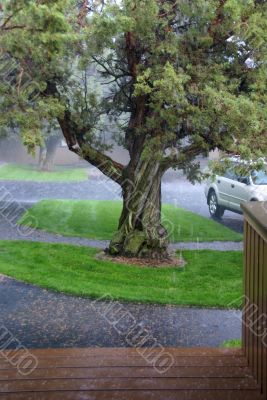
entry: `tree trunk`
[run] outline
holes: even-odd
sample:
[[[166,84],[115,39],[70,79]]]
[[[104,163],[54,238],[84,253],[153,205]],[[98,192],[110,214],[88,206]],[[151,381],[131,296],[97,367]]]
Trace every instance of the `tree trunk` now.
[[[54,162],[56,151],[61,139],[57,136],[50,136],[45,142],[45,149],[44,147],[40,148],[39,161],[39,166],[40,170],[49,172],[53,171],[54,167]]]
[[[123,191],[123,208],[119,224],[118,230],[115,234],[109,246],[109,253],[112,255],[120,255],[128,257],[136,257],[151,258],[160,260],[168,258],[168,233],[161,223],[161,181],[163,173],[159,162],[152,160],[140,161],[138,167],[133,171],[126,170],[124,174],[124,181],[122,185]]]
[[[42,170],[43,165],[45,161],[46,155],[46,147],[44,146],[40,146],[39,157],[38,166],[39,164],[39,169]]]

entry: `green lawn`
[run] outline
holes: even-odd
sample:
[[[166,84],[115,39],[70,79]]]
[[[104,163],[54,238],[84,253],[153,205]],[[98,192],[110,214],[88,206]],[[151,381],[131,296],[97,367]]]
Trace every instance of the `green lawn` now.
[[[0,241],[0,273],[22,281],[38,285],[44,288],[76,295],[95,298],[108,294],[119,300],[150,303],[185,305],[205,307],[225,307],[240,297],[242,293],[242,252],[192,251],[184,251],[183,256],[188,264],[183,268],[164,268],[158,269],[118,264],[112,262],[95,259],[96,249],[66,245],[17,241]]]
[[[45,172],[38,170],[37,166],[30,165],[14,164],[6,164],[0,167],[0,180],[28,181],[47,181],[45,182],[54,181],[82,181],[88,179],[88,170],[85,168],[66,168],[59,166],[55,166],[55,170],[51,172]]]
[[[242,346],[242,340],[240,339],[231,339],[229,340],[228,340],[222,343],[221,347],[224,348],[241,348]]]
[[[75,236],[105,240],[109,240],[117,227],[122,205],[122,202],[106,201],[87,201],[53,200],[44,200],[32,207],[29,211],[30,215],[36,220],[38,229],[70,236]],[[171,242],[186,241],[241,241],[243,236],[210,219],[208,219],[193,213],[170,205],[163,205],[163,219],[169,229]],[[20,222],[23,223],[23,216]],[[29,221],[28,217],[25,221]]]

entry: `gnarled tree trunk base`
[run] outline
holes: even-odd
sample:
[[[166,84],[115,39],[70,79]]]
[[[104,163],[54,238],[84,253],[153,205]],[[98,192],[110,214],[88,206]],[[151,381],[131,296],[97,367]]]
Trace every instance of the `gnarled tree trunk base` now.
[[[113,237],[108,250],[110,255],[158,260],[164,260],[169,259],[168,246],[169,243],[167,231],[161,222],[161,185],[162,171],[159,163],[154,160],[140,161],[140,165],[132,172],[127,175],[123,187],[123,209],[118,230]]]
[[[152,241],[146,234],[144,231],[133,230],[126,234],[121,233],[123,232],[118,231],[113,238],[111,242],[108,250],[109,254],[115,256],[136,257],[158,260],[162,260],[170,258],[170,255],[168,251],[168,241],[164,237],[160,238],[160,236]],[[162,229],[162,231],[166,231]]]

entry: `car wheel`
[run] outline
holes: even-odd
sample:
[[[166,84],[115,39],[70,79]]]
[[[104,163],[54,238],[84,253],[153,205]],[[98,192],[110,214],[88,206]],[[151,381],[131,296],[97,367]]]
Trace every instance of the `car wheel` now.
[[[223,215],[225,210],[218,204],[218,201],[217,196],[214,190],[212,190],[209,194],[208,199],[208,203],[210,215],[213,217],[211,218],[221,218]]]

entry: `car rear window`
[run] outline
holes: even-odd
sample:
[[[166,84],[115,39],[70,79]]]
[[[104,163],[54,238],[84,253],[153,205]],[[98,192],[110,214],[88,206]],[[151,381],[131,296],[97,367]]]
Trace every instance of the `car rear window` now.
[[[238,176],[234,171],[233,169],[230,169],[226,171],[224,175],[225,178],[233,180],[238,180]]]
[[[263,170],[259,170],[261,171],[253,171],[252,176],[253,183],[256,185],[267,185],[267,172]]]

